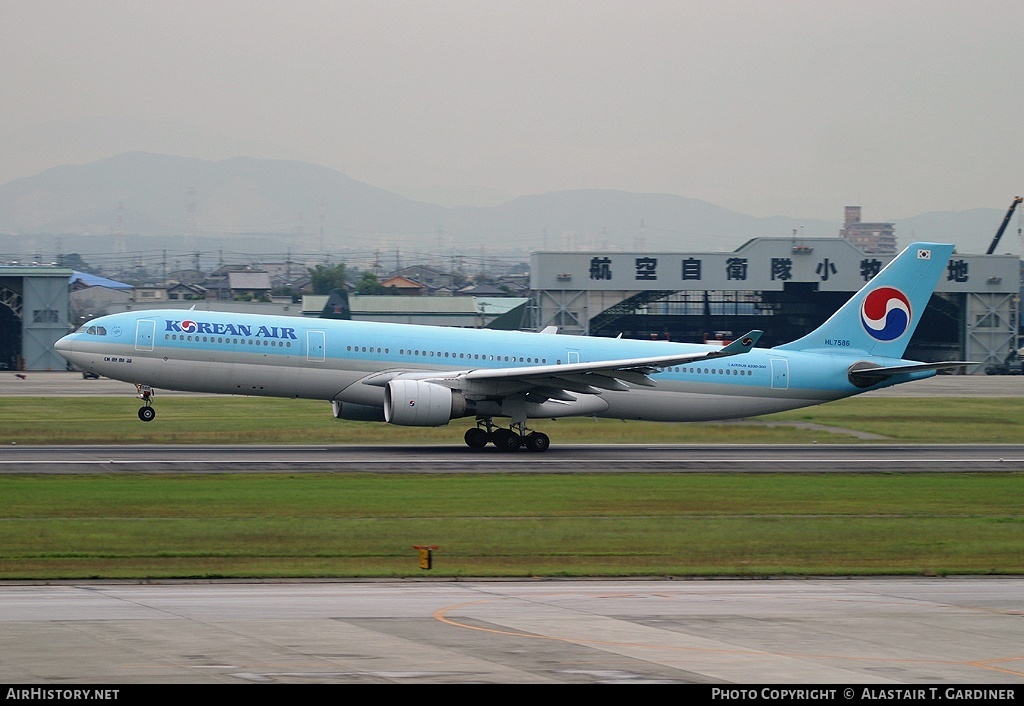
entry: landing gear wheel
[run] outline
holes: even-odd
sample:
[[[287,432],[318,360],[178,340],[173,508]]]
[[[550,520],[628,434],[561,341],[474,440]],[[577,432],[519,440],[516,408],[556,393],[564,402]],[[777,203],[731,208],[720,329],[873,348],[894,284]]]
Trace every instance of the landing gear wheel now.
[[[496,429],[492,435],[492,443],[498,448],[504,451],[515,451],[519,449],[521,444],[520,436],[514,432],[508,429]]]
[[[524,440],[526,449],[532,452],[542,452],[547,450],[550,445],[550,439],[546,434],[535,431],[526,436]]]
[[[155,409],[149,406],[144,406],[139,409],[138,414],[138,418],[144,422],[150,422],[155,418],[156,414]]]
[[[477,449],[484,448],[490,440],[490,434],[485,430],[477,426],[466,431],[464,438],[465,442],[470,448]]]

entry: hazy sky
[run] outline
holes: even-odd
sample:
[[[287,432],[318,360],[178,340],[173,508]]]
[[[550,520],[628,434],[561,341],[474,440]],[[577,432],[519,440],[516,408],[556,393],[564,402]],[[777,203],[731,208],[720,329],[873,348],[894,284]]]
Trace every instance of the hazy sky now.
[[[585,187],[669,193],[705,200],[746,213],[841,220],[843,205],[862,204],[866,220],[891,220],[931,211],[1005,206],[1024,189],[1024,90],[1024,4],[1018,0],[721,0],[707,1],[420,0],[174,1],[2,0],[0,35],[0,184],[64,163],[83,163],[134,149],[216,159],[239,155],[304,160],[338,169],[356,179],[428,201],[485,205],[521,195]]]

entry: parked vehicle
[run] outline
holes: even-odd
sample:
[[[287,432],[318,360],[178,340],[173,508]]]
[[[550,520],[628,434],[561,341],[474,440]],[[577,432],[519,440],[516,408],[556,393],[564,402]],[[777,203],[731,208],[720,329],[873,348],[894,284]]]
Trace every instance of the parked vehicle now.
[[[1024,361],[1016,350],[1011,350],[1004,360],[1002,364],[993,364],[986,367],[985,372],[989,375],[1019,375],[1024,374]]]

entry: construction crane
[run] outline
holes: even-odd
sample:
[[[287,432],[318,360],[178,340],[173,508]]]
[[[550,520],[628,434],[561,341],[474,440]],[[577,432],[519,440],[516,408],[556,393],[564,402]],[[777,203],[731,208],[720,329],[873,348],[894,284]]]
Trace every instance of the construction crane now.
[[[1024,199],[1024,197],[1019,196],[1015,198],[1007,212],[1003,221],[989,247],[986,254],[991,255],[996,248],[1016,208]]]

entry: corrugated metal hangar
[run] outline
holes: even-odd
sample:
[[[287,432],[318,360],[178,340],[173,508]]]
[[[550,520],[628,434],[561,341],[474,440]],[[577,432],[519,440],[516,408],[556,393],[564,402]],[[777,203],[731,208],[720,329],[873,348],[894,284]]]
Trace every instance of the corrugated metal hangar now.
[[[53,344],[68,331],[68,284],[72,269],[53,267],[6,267],[0,267],[0,369],[25,370],[64,370],[67,362],[54,351]]]
[[[760,346],[773,346],[799,338],[825,320],[896,255],[866,254],[841,238],[757,238],[730,253],[662,252],[537,252],[531,256],[531,325],[536,329],[554,325],[563,333],[636,338],[662,338],[692,342],[739,334],[752,329],[765,330]],[[906,353],[908,358],[926,361],[959,360],[979,361],[970,373],[982,373],[987,363],[1001,363],[1011,349],[1017,349],[1020,296],[1020,258],[1012,255],[967,255],[954,253]]]

